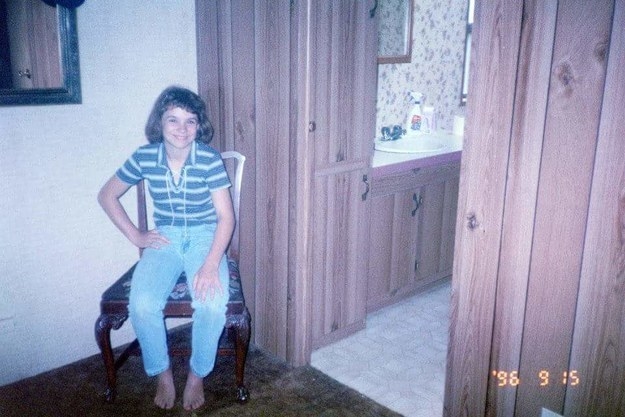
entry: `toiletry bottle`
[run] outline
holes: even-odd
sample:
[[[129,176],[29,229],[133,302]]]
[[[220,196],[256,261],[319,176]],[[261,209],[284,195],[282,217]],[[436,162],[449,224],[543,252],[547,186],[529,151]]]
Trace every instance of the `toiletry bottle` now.
[[[423,122],[422,131],[425,133],[432,133],[436,131],[437,127],[435,110],[433,106],[423,106]]]
[[[422,105],[424,97],[422,93],[418,92],[408,91],[409,100],[412,105],[411,111],[410,111],[406,120],[406,127],[405,125],[406,134],[409,135],[418,133],[422,133],[423,125],[423,116]]]

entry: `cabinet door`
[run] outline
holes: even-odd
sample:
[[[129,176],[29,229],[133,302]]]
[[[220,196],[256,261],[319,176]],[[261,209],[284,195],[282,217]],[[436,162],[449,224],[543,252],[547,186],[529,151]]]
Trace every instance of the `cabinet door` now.
[[[421,188],[419,231],[417,256],[416,279],[422,281],[422,284],[427,284],[450,275],[453,262],[453,242],[455,235],[455,221],[457,205],[458,177],[429,184]]]
[[[393,299],[403,296],[401,292],[409,288],[414,279],[418,265],[417,252],[417,241],[419,234],[419,223],[418,204],[420,200],[420,189],[396,192],[392,194],[373,197],[372,202],[370,229],[369,265],[367,293],[367,305],[369,310],[374,310],[389,303]]]
[[[451,275],[459,174],[459,163],[407,172],[396,176],[379,179],[373,184],[370,229],[369,269],[368,273],[367,310],[373,311],[414,294],[428,285]]]
[[[422,225],[420,211],[421,207],[423,190],[420,188],[398,193],[393,195],[394,205],[392,256],[393,263],[390,270],[389,295],[391,298],[410,287],[414,284],[419,266],[418,248],[420,240]]]
[[[312,165],[313,176],[312,203],[313,210],[312,235],[312,345],[316,347],[329,343],[363,327],[366,313],[366,296],[368,217],[371,202],[366,193],[368,186],[363,180],[368,174],[372,149],[371,142],[374,135],[376,84],[376,19],[371,17],[369,12],[374,3],[366,1],[324,1],[311,1],[311,51],[309,140],[313,142],[314,154]]]

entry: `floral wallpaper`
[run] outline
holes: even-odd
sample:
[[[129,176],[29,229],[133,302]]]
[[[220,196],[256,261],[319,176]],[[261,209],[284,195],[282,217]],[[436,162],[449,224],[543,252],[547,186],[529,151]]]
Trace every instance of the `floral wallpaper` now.
[[[468,0],[414,0],[412,62],[402,64],[378,64],[378,79],[376,136],[380,136],[381,127],[398,124],[403,126],[411,105],[408,100],[407,91],[419,91],[425,95],[425,104],[434,106],[439,130],[452,131],[454,115],[464,115],[465,107],[460,105],[462,83]]]

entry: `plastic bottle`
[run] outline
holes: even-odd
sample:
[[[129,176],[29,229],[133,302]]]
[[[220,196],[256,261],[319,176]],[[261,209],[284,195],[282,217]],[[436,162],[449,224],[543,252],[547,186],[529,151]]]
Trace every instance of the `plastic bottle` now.
[[[408,135],[420,133],[423,133],[424,121],[422,105],[424,98],[423,94],[419,92],[409,91],[408,94],[410,103],[413,105],[407,117],[406,122],[405,128],[407,136]]]
[[[423,110],[422,114],[424,119],[422,128],[422,132],[427,133],[432,133],[437,130],[437,126],[435,110],[433,106],[423,106]]]

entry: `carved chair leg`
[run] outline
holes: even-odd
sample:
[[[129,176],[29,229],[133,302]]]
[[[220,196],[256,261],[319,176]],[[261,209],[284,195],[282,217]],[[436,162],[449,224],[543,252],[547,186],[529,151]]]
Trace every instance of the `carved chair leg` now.
[[[115,360],[111,344],[110,337],[111,329],[119,329],[128,316],[126,315],[119,315],[101,314],[97,320],[95,326],[95,334],[96,340],[100,349],[106,370],[107,378],[107,388],[105,392],[105,402],[113,402],[116,395],[116,371]]]
[[[250,328],[250,320],[249,313],[247,313],[244,320],[240,320],[235,327],[235,354],[236,366],[235,366],[237,390],[237,400],[241,403],[247,402],[249,398],[249,392],[244,383],[244,374],[245,366],[249,345],[251,329]]]

